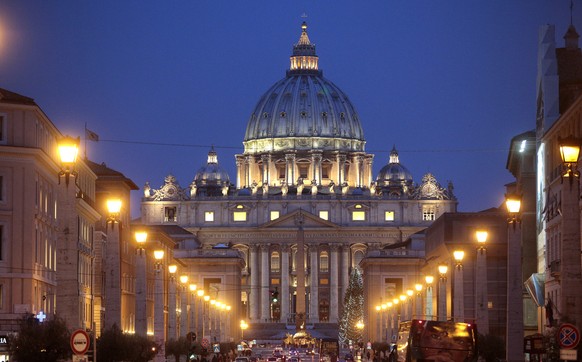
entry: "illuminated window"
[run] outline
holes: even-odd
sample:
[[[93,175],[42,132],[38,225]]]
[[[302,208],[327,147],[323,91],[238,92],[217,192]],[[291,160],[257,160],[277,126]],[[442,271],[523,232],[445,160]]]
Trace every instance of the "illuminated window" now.
[[[206,211],[205,214],[205,221],[208,222],[213,222],[214,220],[214,212],[212,211]]]
[[[280,211],[270,211],[270,220],[274,220],[279,218],[280,216]]]
[[[319,211],[319,216],[320,218],[325,220],[329,220],[329,211],[325,210],[321,210],[323,211]]]
[[[237,211],[233,212],[233,221],[238,222],[243,222],[247,221],[247,212],[245,211]]]
[[[435,210],[434,206],[429,205],[429,206],[424,205],[422,211],[423,211],[422,218],[423,221],[431,221],[435,220],[436,216],[435,214]]]
[[[492,301],[488,301],[488,309],[493,309],[493,302]]]
[[[278,272],[280,269],[280,257],[278,252],[273,252],[271,255],[271,271],[276,272]]]
[[[238,209],[243,209],[244,208],[242,204],[241,206],[240,204],[235,207]]]
[[[176,222],[177,220],[177,218],[176,207],[165,207],[165,216],[164,221],[167,222]]]
[[[332,165],[330,163],[326,162],[327,163],[322,163],[322,178],[327,179],[328,179],[330,174],[331,174],[331,169]]]
[[[326,251],[322,251],[320,255],[320,263],[319,268],[321,272],[327,272],[329,267],[329,257],[327,252]]]
[[[352,211],[352,221],[365,221],[366,219],[366,212],[364,211]]]
[[[355,206],[356,209],[361,209],[362,207],[362,205],[358,204],[356,205]]]
[[[394,211],[385,211],[385,221],[394,221],[395,214]]]
[[[327,285],[329,284],[329,280],[326,278],[322,279],[321,278],[319,284],[322,285]]]

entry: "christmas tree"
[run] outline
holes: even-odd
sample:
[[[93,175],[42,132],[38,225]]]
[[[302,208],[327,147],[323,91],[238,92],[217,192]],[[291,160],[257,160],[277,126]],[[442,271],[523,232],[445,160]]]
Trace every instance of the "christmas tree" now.
[[[348,288],[344,297],[344,306],[342,315],[340,319],[339,328],[339,337],[340,343],[345,344],[349,341],[357,343],[362,340],[362,329],[357,327],[358,323],[363,322],[364,312],[363,279],[358,269],[354,268],[350,276]]]

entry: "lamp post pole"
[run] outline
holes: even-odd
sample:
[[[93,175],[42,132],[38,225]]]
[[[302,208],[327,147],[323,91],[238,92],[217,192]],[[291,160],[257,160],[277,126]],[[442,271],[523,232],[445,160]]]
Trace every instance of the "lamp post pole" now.
[[[519,214],[522,200],[514,195],[506,195],[506,204],[509,214],[508,222],[507,271],[507,314],[506,321],[507,325],[506,350],[506,361],[511,362],[524,361],[522,345],[524,336],[523,325],[523,295],[521,261],[522,250],[521,249],[521,229],[517,225],[519,222]]]
[[[438,320],[443,321],[447,320],[447,304],[446,300],[447,296],[446,286],[447,282],[447,278],[446,274],[448,270],[448,266],[445,264],[441,264],[438,266],[439,276],[439,285],[437,301],[438,305],[437,306],[437,314]]]
[[[141,230],[135,232],[135,239],[137,244],[136,253],[136,312],[135,331],[137,335],[143,336],[147,336],[147,288],[146,251],[143,245],[146,243],[148,234],[145,231]]]
[[[192,330],[188,325],[190,309],[189,301],[188,280],[189,279],[187,275],[184,274],[179,277],[181,287],[180,290],[180,325],[180,330],[179,337],[186,336]]]
[[[454,280],[454,310],[453,314],[455,322],[464,322],[464,297],[463,268],[462,261],[464,257],[464,251],[460,250],[455,250],[453,253],[455,261]]]
[[[168,335],[167,339],[177,339],[177,333],[176,302],[176,282],[175,277],[177,270],[177,265],[172,264],[168,266],[169,275],[168,296],[168,314],[167,329]]]
[[[475,277],[475,300],[476,322],[480,332],[485,335],[489,334],[488,296],[487,275],[487,253],[485,244],[488,237],[488,232],[484,230],[476,230],[476,236],[478,244],[477,251]]]
[[[422,284],[420,283],[416,283],[415,286],[416,293],[415,302],[415,314],[414,318],[418,319],[422,319],[423,312],[422,311]]]
[[[154,256],[156,261],[155,266],[154,302],[154,340],[160,347],[154,359],[157,362],[165,361],[165,338],[164,309],[164,268],[163,266],[164,250],[154,250]]]
[[[432,284],[435,278],[431,275],[427,275],[426,277],[425,275],[426,289],[426,297],[425,314],[427,319],[432,320],[433,318],[433,289]]]

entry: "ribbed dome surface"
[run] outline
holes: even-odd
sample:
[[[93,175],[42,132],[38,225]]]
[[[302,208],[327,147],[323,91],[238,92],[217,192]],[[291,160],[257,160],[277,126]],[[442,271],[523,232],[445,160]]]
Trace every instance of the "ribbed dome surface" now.
[[[208,155],[208,160],[207,164],[199,169],[196,174],[194,178],[194,182],[197,187],[212,186],[217,186],[221,187],[230,185],[230,181],[228,173],[220,167],[217,160],[217,156],[216,152],[212,149]]]
[[[254,110],[248,123],[244,141],[265,138],[310,137],[314,136],[336,138],[346,138],[364,140],[363,131],[355,109],[346,95],[332,82],[317,74],[288,75],[275,84],[263,95]]]
[[[309,147],[330,149],[344,147],[349,143],[351,148],[363,150],[364,138],[363,131],[356,110],[345,93],[329,80],[323,77],[322,72],[318,68],[318,58],[315,52],[315,45],[310,42],[307,33],[307,25],[303,23],[301,36],[298,43],[294,45],[290,68],[285,78],[275,83],[260,99],[252,112],[248,122],[244,140],[246,145],[256,145],[255,151],[268,148],[266,141],[275,144],[270,148],[279,150],[290,149],[296,146],[291,139],[303,138],[304,144],[306,138],[319,138],[322,142],[310,143]],[[252,142],[259,140],[258,144]]]

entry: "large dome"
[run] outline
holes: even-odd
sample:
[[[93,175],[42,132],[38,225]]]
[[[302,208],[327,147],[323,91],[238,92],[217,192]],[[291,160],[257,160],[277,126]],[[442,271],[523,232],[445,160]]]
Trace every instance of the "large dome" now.
[[[398,153],[394,146],[391,152],[389,163],[382,168],[379,173],[376,179],[377,186],[382,187],[405,186],[411,186],[413,182],[413,178],[412,175],[406,167],[401,164],[400,165]]]
[[[318,58],[315,53],[315,45],[310,43],[306,30],[307,26],[303,22],[301,36],[298,43],[294,45],[290,68],[287,72],[286,77],[273,85],[259,100],[250,117],[244,139],[245,153],[258,153],[266,151],[280,151],[305,148],[310,149],[364,151],[365,142],[362,128],[355,108],[342,90],[326,78],[318,68]]]
[[[196,174],[194,178],[194,182],[195,186],[199,188],[212,186],[221,188],[225,186],[230,186],[230,181],[229,176],[227,172],[219,166],[216,152],[215,152],[213,147],[208,154],[208,159],[207,164],[199,169]]]

